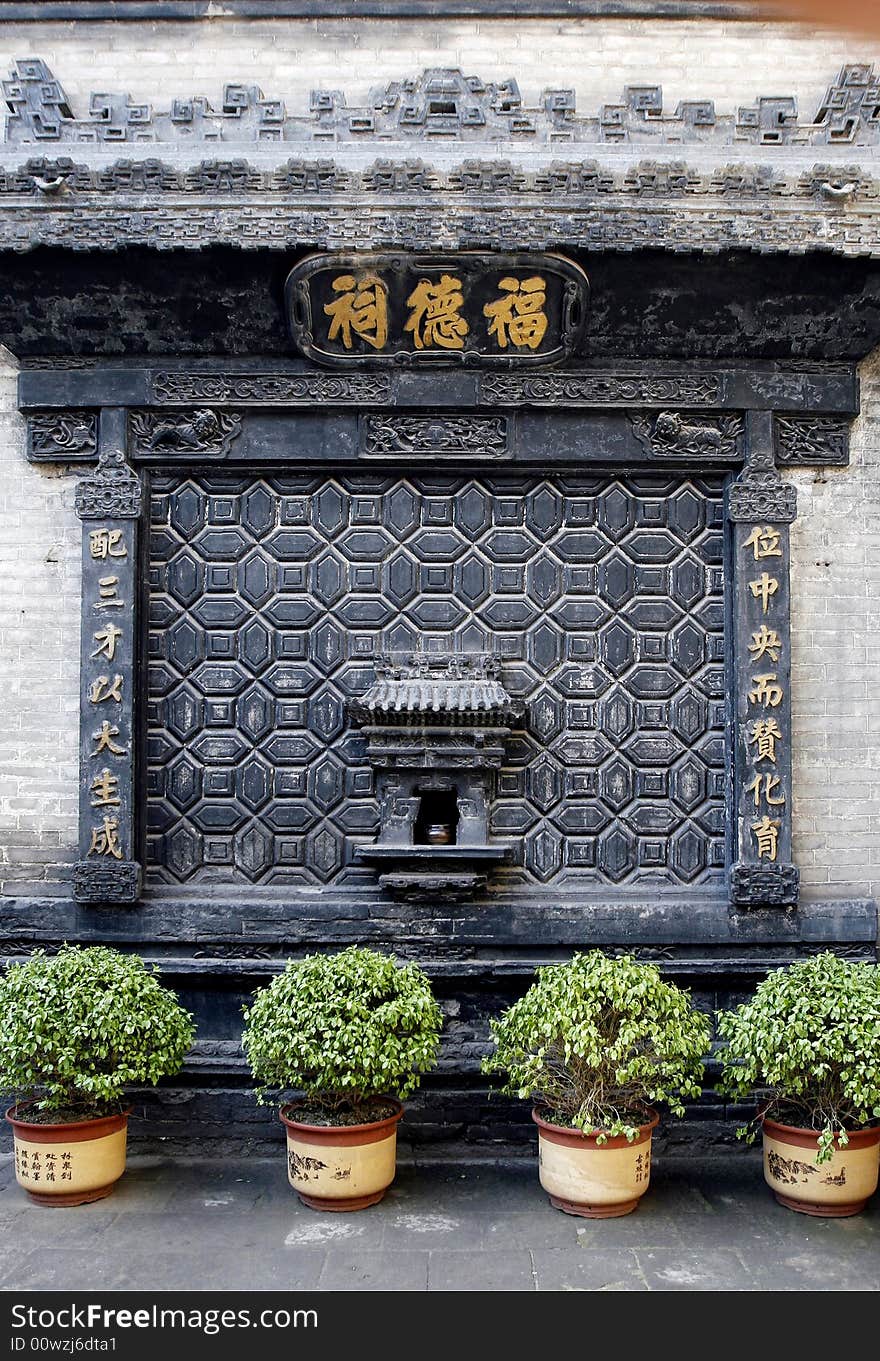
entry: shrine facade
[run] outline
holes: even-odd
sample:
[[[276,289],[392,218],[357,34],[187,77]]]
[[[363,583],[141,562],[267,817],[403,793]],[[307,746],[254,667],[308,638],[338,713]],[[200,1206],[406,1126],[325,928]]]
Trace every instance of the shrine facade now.
[[[39,880],[7,884],[0,908],[7,958],[66,940],[113,943],[155,960],[200,1019],[196,1050],[177,1084],[142,1096],[142,1137],[258,1142],[281,1137],[253,1101],[239,1043],[242,1004],[292,956],[359,942],[421,961],[446,1010],[442,1066],[411,1105],[409,1138],[483,1145],[522,1137],[528,1111],[488,1093],[478,1070],[489,1018],[527,986],[536,965],[596,946],[656,960],[708,1010],[739,998],[767,968],[821,949],[876,959],[876,906],[870,895],[803,889],[798,856],[792,542],[801,472],[847,477],[852,423],[860,414],[859,364],[880,338],[879,83],[870,64],[845,66],[806,122],[792,100],[774,96],[721,115],[699,93],[667,113],[659,87],[628,87],[619,103],[581,114],[571,89],[548,89],[531,105],[517,86],[438,66],[377,88],[363,104],[317,88],[306,110],[229,83],[216,103],[182,97],[166,107],[99,92],[80,110],[43,58],[22,56],[2,85],[8,115],[0,159],[1,340],[18,361],[17,408],[33,469],[70,478],[81,536],[78,839]],[[713,1099],[710,1068],[706,1097],[690,1111],[681,1137],[730,1138],[737,1115]]]

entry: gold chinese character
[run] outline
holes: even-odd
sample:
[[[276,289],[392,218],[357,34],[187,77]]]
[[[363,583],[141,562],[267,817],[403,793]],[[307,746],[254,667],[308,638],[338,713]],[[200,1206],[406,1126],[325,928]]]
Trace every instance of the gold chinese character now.
[[[87,855],[111,856],[117,859],[123,859],[123,853],[118,839],[119,823],[117,818],[104,815],[102,826],[91,828],[91,842]]]
[[[331,288],[341,295],[323,308],[325,313],[333,319],[327,333],[330,342],[340,335],[344,348],[352,349],[352,332],[377,350],[383,349],[387,341],[388,323],[387,290],[383,281],[376,274],[366,273],[357,277],[349,274],[340,275],[332,281]]]
[[[767,614],[769,599],[778,591],[779,583],[777,579],[769,577],[766,570],[760,578],[749,582],[749,587],[754,598],[762,600],[763,612]]]
[[[464,301],[461,280],[445,273],[436,284],[428,279],[422,279],[407,299],[407,305],[413,313],[403,329],[412,332],[415,349],[419,350],[435,345],[447,349],[461,349],[465,346],[463,337],[468,333],[468,323],[459,313]]]
[[[104,629],[94,632],[93,637],[98,644],[97,648],[89,655],[93,658],[103,654],[109,660],[114,660],[117,639],[122,636],[123,630],[113,625],[108,625]]]
[[[764,707],[777,707],[782,701],[784,694],[783,688],[777,683],[776,673],[763,673],[752,678],[752,682],[755,688],[749,691],[748,696],[749,702],[753,704],[760,704]]]
[[[127,548],[121,543],[123,531],[99,528],[89,532],[89,549],[92,559],[122,558],[127,556]]]
[[[90,703],[97,704],[112,699],[118,703],[122,703],[122,694],[123,676],[117,673],[113,678],[112,683],[108,676],[104,675],[98,676],[90,685],[88,695]]]
[[[759,858],[775,861],[777,854],[779,829],[781,825],[780,821],[772,819],[766,814],[759,821],[751,824],[751,828],[756,838]]]
[[[117,591],[119,578],[115,575],[99,578],[99,600],[93,604],[95,609],[104,609],[114,607],[123,607],[124,603],[118,596]]]
[[[751,534],[745,541],[744,547],[752,547],[755,561],[774,556],[784,556],[779,544],[780,538],[780,532],[771,526],[756,525]]]
[[[747,787],[747,792],[753,793],[756,810],[759,808],[763,788],[763,797],[768,805],[773,806],[784,805],[786,801],[784,795],[775,798],[774,792],[781,782],[779,777],[768,772],[766,773],[756,773],[754,779]]]
[[[90,788],[93,795],[91,806],[96,807],[119,805],[121,801],[118,796],[118,777],[112,773],[108,768],[104,768],[101,772],[93,777]]]
[[[752,633],[752,639],[748,650],[754,654],[753,660],[757,660],[765,654],[769,656],[773,662],[778,662],[782,641],[775,631],[768,629],[766,625],[762,624],[759,630]]]
[[[754,760],[768,759],[775,764],[776,760],[776,741],[782,741],[782,735],[775,719],[761,719],[754,722],[752,726],[751,735],[748,740],[750,744],[758,746]]]
[[[111,725],[108,720],[103,720],[100,730],[92,734],[92,739],[98,744],[91,754],[93,758],[106,749],[113,755],[122,756],[127,755],[127,749],[116,745],[112,739],[119,735],[120,729],[115,725]]]
[[[517,348],[538,349],[547,329],[548,319],[543,309],[546,301],[546,283],[539,275],[522,280],[507,277],[500,279],[498,288],[506,291],[507,295],[483,307],[484,315],[492,319],[488,334],[496,336],[499,348],[507,348],[508,341]]]

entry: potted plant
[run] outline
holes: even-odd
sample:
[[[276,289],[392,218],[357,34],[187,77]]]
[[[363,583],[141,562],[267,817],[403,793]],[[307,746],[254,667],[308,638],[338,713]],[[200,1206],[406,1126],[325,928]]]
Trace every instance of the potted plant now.
[[[873,963],[846,961],[828,951],[771,972],[759,983],[751,1000],[719,1016],[718,1033],[728,1044],[721,1054],[720,1094],[738,1099],[758,1095],[758,1110],[753,1120],[736,1131],[751,1143],[763,1131],[764,1177],[780,1204],[802,1213],[830,1217],[858,1214],[877,1187],[880,1159],[880,973]]]
[[[0,1089],[18,1097],[6,1114],[14,1133],[16,1179],[34,1201],[49,1206],[79,1205],[108,1196],[125,1168],[128,1109],[124,1089],[131,1084],[153,1083],[178,1071],[195,1034],[191,1016],[140,957],[106,947],[65,945],[53,956],[39,948],[26,961],[11,965],[0,980]]]
[[[402,1101],[418,1087],[422,1074],[435,1065],[442,1017],[427,978],[419,966],[367,948],[353,946],[334,954],[312,954],[289,962],[244,1011],[243,1046],[257,1085],[257,1100],[274,1103],[280,1093],[296,1090],[299,1098],[281,1106],[280,1117],[286,1128],[288,1180],[305,1204],[317,1210],[354,1211],[378,1202],[395,1177],[397,1124],[403,1113]]]
[[[594,1218],[621,1216],[634,1210],[649,1184],[652,1134],[660,1118],[654,1104],[663,1101],[675,1115],[684,1115],[683,1099],[698,1096],[710,1031],[709,1021],[695,1009],[687,993],[662,978],[657,967],[626,955],[611,957],[597,950],[577,954],[568,962],[542,966],[527,993],[490,1024],[496,1049],[483,1060],[483,1072],[508,1074],[503,1091],[537,1100],[532,1114],[539,1131],[539,1178],[553,1205],[570,1214]]]

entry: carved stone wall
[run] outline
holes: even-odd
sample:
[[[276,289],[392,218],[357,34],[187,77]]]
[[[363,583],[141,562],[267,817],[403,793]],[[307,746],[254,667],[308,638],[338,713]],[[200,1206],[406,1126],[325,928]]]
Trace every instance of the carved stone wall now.
[[[349,475],[328,482],[316,477],[154,479],[150,635],[150,860],[155,878],[177,881],[238,878],[261,883],[372,885],[372,873],[354,865],[354,846],[373,837],[379,825],[363,737],[346,724],[344,700],[370,686],[376,654],[418,647],[499,652],[508,693],[527,700],[528,720],[508,744],[509,764],[500,774],[491,832],[516,843],[520,865],[507,873],[508,883],[698,883],[721,874],[724,830],[724,702],[720,484],[647,476],[610,482],[602,477],[480,479]]]

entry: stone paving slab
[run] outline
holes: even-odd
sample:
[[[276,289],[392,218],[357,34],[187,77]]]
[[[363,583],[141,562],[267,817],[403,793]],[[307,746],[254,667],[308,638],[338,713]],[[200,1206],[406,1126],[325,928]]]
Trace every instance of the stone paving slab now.
[[[739,1150],[703,1158],[657,1157],[648,1193],[632,1215],[600,1221],[572,1217],[552,1208],[540,1185],[534,1158],[474,1163],[403,1161],[383,1203],[354,1214],[324,1214],[304,1207],[287,1184],[284,1156],[216,1162],[132,1156],[118,1188],[104,1201],[67,1210],[35,1206],[16,1184],[10,1158],[0,1165],[0,1287],[4,1291],[124,1289],[158,1290],[481,1291],[870,1291],[880,1289],[880,1193],[860,1216],[839,1220],[806,1217],[777,1205],[763,1180],[759,1153]]]

